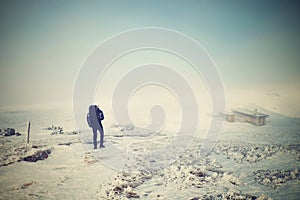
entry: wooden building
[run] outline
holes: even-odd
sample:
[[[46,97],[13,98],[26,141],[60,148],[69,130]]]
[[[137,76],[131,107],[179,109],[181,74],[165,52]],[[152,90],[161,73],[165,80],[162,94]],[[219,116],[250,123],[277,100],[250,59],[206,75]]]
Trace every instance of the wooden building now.
[[[233,109],[234,117],[235,121],[246,122],[250,123],[257,126],[261,126],[266,125],[266,118],[267,118],[270,116],[259,112],[258,113],[256,109],[253,111],[245,109],[235,109],[234,111]]]

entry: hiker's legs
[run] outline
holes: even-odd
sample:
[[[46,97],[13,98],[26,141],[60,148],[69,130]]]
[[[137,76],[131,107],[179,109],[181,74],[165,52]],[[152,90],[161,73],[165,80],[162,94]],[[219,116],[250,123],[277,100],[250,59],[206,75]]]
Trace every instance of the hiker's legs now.
[[[94,149],[97,149],[97,128],[93,128],[93,137]]]
[[[101,125],[99,129],[100,135],[100,147],[104,147],[103,143],[104,141],[104,130],[102,126]]]

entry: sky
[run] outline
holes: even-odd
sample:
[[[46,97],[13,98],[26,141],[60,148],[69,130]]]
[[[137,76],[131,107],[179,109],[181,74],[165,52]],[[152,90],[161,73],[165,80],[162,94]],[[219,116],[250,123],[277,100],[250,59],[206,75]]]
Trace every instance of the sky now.
[[[299,64],[300,40],[299,42],[300,28],[299,3],[295,1],[195,1],[191,0],[187,1],[147,1],[143,0],[119,1],[43,1],[30,0],[22,1],[1,1],[0,7],[0,107],[11,106],[63,103],[72,103],[74,84],[81,65],[95,47],[106,39],[120,32],[136,28],[151,27],[159,27],[171,29],[181,32],[191,37],[203,46],[217,65],[224,83],[226,91],[230,96],[230,91],[252,89],[256,87],[267,88],[266,93],[285,91],[285,95],[297,102],[300,70]],[[292,87],[296,90],[285,90]]]

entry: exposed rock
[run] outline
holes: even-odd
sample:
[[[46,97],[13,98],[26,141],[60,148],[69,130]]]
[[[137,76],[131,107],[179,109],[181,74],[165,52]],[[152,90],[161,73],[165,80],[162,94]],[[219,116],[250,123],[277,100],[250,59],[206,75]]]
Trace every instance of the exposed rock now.
[[[297,160],[300,160],[300,144],[285,144],[287,145],[275,144],[269,145],[263,144],[259,145],[259,144],[254,145],[252,144],[245,144],[239,145],[228,143],[217,143],[215,146],[213,151],[217,154],[224,155],[238,163],[241,162],[246,162],[253,163],[258,162],[267,158],[271,157],[276,153],[280,151],[285,152],[291,153],[291,154],[295,155]]]
[[[35,181],[32,181],[25,183],[19,186],[13,188],[12,190],[14,190],[27,189],[27,188],[37,184]]]
[[[254,178],[257,182],[261,184],[269,187],[274,189],[286,182],[293,180],[300,180],[300,174],[297,168],[294,170],[258,170],[254,172],[255,177]]]
[[[203,198],[193,198],[192,200],[202,199],[207,200],[226,200],[224,199],[229,200],[227,199],[234,200],[240,199],[247,200],[273,200],[270,198],[265,196],[264,194],[258,197],[253,195],[247,194],[243,194],[239,191],[234,191],[230,190],[226,193],[219,194],[213,195],[204,195]]]
[[[64,127],[57,126],[51,125],[53,126],[50,126],[46,128],[42,129],[45,130],[51,130],[51,132],[52,130],[51,135],[62,134],[64,133],[63,128]]]
[[[205,172],[200,169],[196,169],[198,170],[190,171],[190,173],[199,177],[205,177],[206,176]]]
[[[38,160],[42,160],[47,159],[49,154],[51,154],[51,149],[48,149],[44,150],[40,150],[34,153],[34,154],[23,158],[22,161],[31,162],[37,162]]]
[[[63,143],[58,143],[58,145],[64,145],[69,146],[73,143],[71,142],[65,142]]]
[[[120,194],[124,191],[124,187],[123,189],[124,186],[123,186],[119,187],[121,186],[116,186],[113,190],[115,194]]]
[[[35,181],[31,181],[31,182],[24,183],[23,186],[22,184],[20,188],[22,189],[26,189],[26,188],[35,184],[37,183]]]
[[[15,131],[15,129],[11,128],[2,128],[4,129],[0,129],[0,135],[7,136],[20,136],[21,134],[20,133]]]
[[[135,192],[127,192],[126,197],[129,198],[139,198],[139,194],[138,196]]]
[[[136,173],[127,173],[123,172],[117,175],[112,182],[108,183],[107,187],[107,183],[101,187],[105,188],[105,193],[100,196],[100,197],[104,199],[127,198],[138,198],[140,197],[137,193],[133,191],[133,189],[141,185],[146,181],[152,178],[152,173],[148,171],[144,170],[143,170]]]
[[[67,135],[77,135],[79,133],[76,131],[72,131],[70,132],[66,132]]]

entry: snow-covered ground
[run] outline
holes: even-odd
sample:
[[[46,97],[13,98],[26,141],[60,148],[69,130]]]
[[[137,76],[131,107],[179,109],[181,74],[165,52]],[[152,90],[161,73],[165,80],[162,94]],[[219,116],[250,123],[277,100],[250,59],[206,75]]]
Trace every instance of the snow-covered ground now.
[[[250,124],[237,122],[233,123],[226,122],[216,144],[210,153],[206,156],[200,155],[201,146],[207,142],[201,138],[182,138],[173,132],[167,131],[155,132],[128,125],[105,125],[105,142],[106,148],[93,150],[91,129],[74,134],[75,129],[71,115],[68,111],[60,113],[56,110],[42,111],[38,110],[24,111],[1,111],[0,116],[1,127],[12,127],[23,135],[7,137],[0,136],[1,145],[0,170],[0,199],[137,199],[285,199],[298,199],[300,195],[300,135],[300,123],[299,119],[288,117],[260,109],[270,115],[269,123],[265,126],[259,127]],[[26,120],[32,121],[32,131],[30,144],[25,144]],[[52,130],[42,130],[52,125],[64,127],[64,134],[51,134]],[[177,138],[187,141],[183,149],[168,144],[183,144],[170,142]],[[44,157],[36,162],[27,162],[34,157]]]

